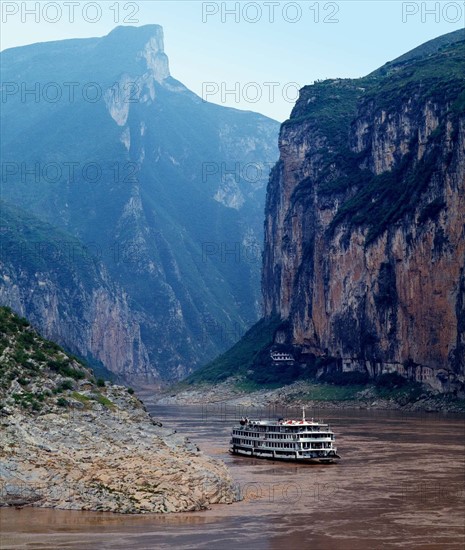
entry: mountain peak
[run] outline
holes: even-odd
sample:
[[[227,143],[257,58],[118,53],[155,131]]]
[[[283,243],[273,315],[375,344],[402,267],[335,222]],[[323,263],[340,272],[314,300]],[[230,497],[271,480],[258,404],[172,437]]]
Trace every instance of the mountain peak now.
[[[163,31],[161,27],[159,27],[159,31],[156,35],[152,35],[148,42],[145,44],[145,48],[138,54],[146,60],[148,69],[152,72],[155,79],[159,82],[163,81],[170,76],[169,65],[169,61],[167,56],[164,51]]]
[[[124,35],[129,36],[149,36],[160,33],[163,35],[163,26],[156,24],[149,24],[145,25],[139,26],[124,25],[120,25],[116,27],[108,33],[107,37],[114,36],[120,36]]]
[[[155,24],[151,24],[138,27],[130,26],[118,26],[102,39],[106,46],[110,46],[115,55],[118,55],[119,49],[124,48],[125,50],[136,51],[138,59],[144,59],[147,65],[147,69],[151,72],[155,80],[160,82],[170,76],[168,58],[164,51],[164,36],[162,26]]]

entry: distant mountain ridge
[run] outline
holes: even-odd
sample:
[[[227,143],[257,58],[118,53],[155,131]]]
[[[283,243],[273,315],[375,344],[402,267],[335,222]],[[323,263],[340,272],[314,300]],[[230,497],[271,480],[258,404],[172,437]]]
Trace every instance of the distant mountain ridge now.
[[[178,378],[226,348],[260,315],[259,279],[263,213],[268,168],[277,158],[278,123],[258,114],[206,103],[170,75],[161,26],[150,25],[142,27],[118,27],[106,37],[44,43],[7,50],[1,54],[2,108],[2,125],[9,130],[2,135],[1,155],[9,170],[2,184],[2,196],[9,204],[21,207],[73,236],[97,253],[110,279],[126,294],[139,319],[142,345],[147,350],[152,378]],[[110,367],[119,372],[124,369],[128,378],[139,377],[146,369]],[[74,348],[75,336],[61,334],[60,344]],[[256,167],[254,179],[247,176],[246,166]],[[37,95],[26,94],[22,98],[23,90],[37,89]],[[21,314],[29,316],[24,303]],[[54,93],[63,95],[53,102]]]
[[[455,31],[445,34],[426,42],[391,61],[385,64],[382,68],[377,70],[382,70],[383,67],[397,65],[424,58],[437,53],[443,48],[465,40],[465,29],[460,29]]]

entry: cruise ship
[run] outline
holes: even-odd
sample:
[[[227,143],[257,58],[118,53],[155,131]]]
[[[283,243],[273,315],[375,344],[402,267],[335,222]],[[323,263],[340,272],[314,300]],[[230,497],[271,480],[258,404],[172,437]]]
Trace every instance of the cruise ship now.
[[[247,418],[242,418],[239,426],[235,426],[232,431],[232,437],[230,443],[230,452],[234,454],[266,459],[313,463],[331,463],[336,462],[341,458],[337,453],[337,449],[334,445],[335,441],[335,436],[328,424],[318,421],[306,420],[304,408],[302,414],[302,420],[251,420]]]

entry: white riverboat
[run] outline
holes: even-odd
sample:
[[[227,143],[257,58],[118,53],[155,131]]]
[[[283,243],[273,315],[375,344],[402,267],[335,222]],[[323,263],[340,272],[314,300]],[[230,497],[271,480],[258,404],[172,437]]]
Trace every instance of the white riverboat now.
[[[234,454],[266,459],[314,463],[333,463],[340,459],[335,446],[335,436],[329,425],[320,421],[306,420],[304,408],[301,420],[251,420],[247,418],[242,418],[239,426],[235,426],[232,431],[232,437],[230,443],[230,452]]]

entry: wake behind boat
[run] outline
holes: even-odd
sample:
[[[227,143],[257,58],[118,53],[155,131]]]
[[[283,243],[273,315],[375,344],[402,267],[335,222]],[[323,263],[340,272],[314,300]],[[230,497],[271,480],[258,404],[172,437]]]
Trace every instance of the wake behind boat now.
[[[302,420],[250,420],[246,418],[242,418],[239,426],[235,426],[232,431],[232,438],[230,442],[230,452],[234,454],[279,460],[315,463],[332,463],[341,459],[334,444],[335,436],[328,424],[312,420],[308,422],[305,418],[305,410],[303,409]]]

